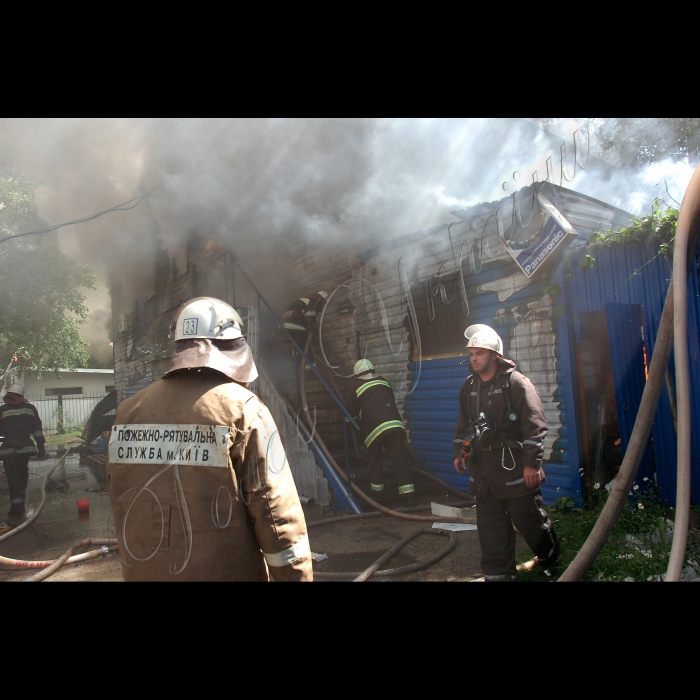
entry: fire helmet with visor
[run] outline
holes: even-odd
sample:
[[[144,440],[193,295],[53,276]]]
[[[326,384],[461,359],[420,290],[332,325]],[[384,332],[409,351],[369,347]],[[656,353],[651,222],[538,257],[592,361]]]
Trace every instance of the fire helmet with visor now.
[[[243,337],[242,330],[242,319],[233,307],[221,300],[211,297],[197,297],[181,305],[175,313],[171,324],[170,335],[175,342],[182,340],[201,338],[207,338],[213,340],[231,340]]]
[[[186,302],[179,307],[173,317],[170,328],[170,337],[174,340],[175,348],[164,377],[176,372],[199,368],[206,368],[218,371],[234,381],[246,385],[258,378],[258,372],[250,349],[242,333],[242,319],[235,309],[224,301],[211,297],[197,297]]]
[[[503,358],[503,341],[493,328],[484,324],[475,324],[470,326],[465,330],[464,335],[468,340],[466,348],[480,348],[494,351],[499,358]]]

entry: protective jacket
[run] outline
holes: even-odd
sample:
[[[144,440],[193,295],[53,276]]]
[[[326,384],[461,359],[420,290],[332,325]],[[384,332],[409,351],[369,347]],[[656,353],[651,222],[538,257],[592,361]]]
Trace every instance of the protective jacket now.
[[[282,318],[283,322],[283,326],[289,330],[307,331],[310,320],[321,314],[326,303],[324,297],[317,293],[312,293],[295,301],[289,305]]]
[[[37,455],[37,450],[31,438],[35,438],[39,453],[44,453],[45,439],[43,433],[42,423],[35,405],[25,401],[21,403],[4,403],[0,408],[0,458],[16,455]]]
[[[460,391],[459,412],[454,434],[454,458],[460,457],[470,427],[482,412],[491,423],[491,428],[483,432],[476,448],[469,453],[470,492],[476,496],[485,496],[489,488],[495,498],[515,498],[537,492],[539,488],[529,489],[524,482],[523,471],[524,465],[541,471],[547,427],[542,403],[537,390],[529,379],[516,370],[512,361],[499,360],[497,372],[489,382],[482,382],[478,375],[472,375],[466,379]]]
[[[269,581],[268,571],[276,581],[308,581],[312,579],[311,560],[305,521],[292,475],[274,422],[267,408],[253,393],[218,372],[207,368],[175,371],[119,405],[110,441],[108,481],[125,580],[188,580]]]
[[[359,419],[361,427],[361,436],[368,448],[380,435],[392,430],[401,430],[405,432],[405,427],[395,402],[393,389],[388,381],[379,375],[372,374],[359,379],[352,379],[353,393],[348,404],[348,410],[355,419]]]

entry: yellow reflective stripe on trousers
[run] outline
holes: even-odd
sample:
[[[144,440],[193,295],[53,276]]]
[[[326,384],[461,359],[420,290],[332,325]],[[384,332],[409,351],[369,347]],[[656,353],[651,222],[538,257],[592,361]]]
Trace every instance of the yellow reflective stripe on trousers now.
[[[414,484],[408,484],[400,486],[399,485],[398,491],[399,489],[399,494],[404,494],[411,493],[415,492],[415,489]]]
[[[299,324],[298,324],[291,322],[287,322],[283,324],[284,328],[288,329],[289,330],[294,330],[307,331],[307,328]]]
[[[375,380],[366,383],[359,387],[356,391],[358,397],[367,389],[373,386],[380,385],[389,387],[391,390],[391,386],[388,382],[381,380]]]
[[[310,302],[310,300],[311,299],[302,297],[302,298],[298,299],[303,302],[308,306]]]
[[[374,491],[378,492],[383,491],[384,487],[384,484],[377,484],[371,483],[371,489]]]
[[[405,427],[402,421],[396,420],[392,420],[381,424],[374,429],[365,440],[366,447],[369,447],[372,442],[382,433],[387,430],[395,428],[401,428],[405,430]]]

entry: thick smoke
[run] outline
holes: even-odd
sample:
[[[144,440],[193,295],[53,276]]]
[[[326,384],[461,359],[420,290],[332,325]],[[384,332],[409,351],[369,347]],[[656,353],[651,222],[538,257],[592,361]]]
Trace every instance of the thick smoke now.
[[[532,172],[546,178],[546,157],[552,155],[554,182],[560,182],[559,146],[566,141],[567,173],[573,173],[573,124],[561,124],[558,134],[549,134],[526,120],[480,119],[9,119],[0,121],[0,151],[11,150],[24,173],[38,181],[37,206],[45,221],[56,223],[90,215],[158,186],[160,194],[132,211],[110,214],[93,222],[60,230],[59,243],[63,251],[97,269],[133,296],[152,294],[152,257],[144,233],[148,216],[155,218],[169,252],[181,257],[185,239],[194,228],[214,233],[254,270],[271,248],[282,250],[299,237],[337,250],[360,252],[386,237],[418,230],[453,220],[449,212],[480,202],[497,200],[532,182]],[[674,197],[681,198],[693,168],[688,164],[657,164],[640,173],[595,159],[595,144],[587,167],[562,184],[636,214],[646,210],[651,199],[664,190],[653,186],[665,176]],[[110,310],[108,294],[90,296],[90,347],[107,347]],[[585,164],[585,154],[579,150],[579,161]]]

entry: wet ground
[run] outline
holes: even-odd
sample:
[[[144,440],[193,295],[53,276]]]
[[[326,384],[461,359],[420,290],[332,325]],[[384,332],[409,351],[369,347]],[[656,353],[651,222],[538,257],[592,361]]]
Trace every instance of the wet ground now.
[[[79,454],[70,454],[63,465],[54,472],[48,485],[46,503],[38,519],[23,531],[0,543],[0,554],[14,559],[35,560],[55,559],[62,554],[75,542],[90,537],[97,538],[114,537],[114,528],[110,518],[111,510],[104,469],[82,462]],[[312,523],[330,518],[319,506],[304,506],[312,551],[328,557],[314,564],[315,570],[321,572],[361,572],[398,541],[418,528],[431,526],[431,522],[413,522],[390,517],[366,518],[320,526]],[[477,531],[456,532],[457,545],[451,553],[428,569],[390,579],[396,581],[471,581],[480,578],[480,550]],[[109,554],[102,558],[67,566],[46,580],[51,581],[122,581],[121,566],[115,554]],[[384,568],[393,568],[424,559],[445,546],[447,538],[422,535],[402,549]],[[47,460],[30,460],[27,505],[28,515],[41,501],[41,486],[44,478],[63,452],[52,452]],[[438,487],[423,489],[417,495],[417,505],[434,501],[446,504],[454,503],[459,499],[446,494]],[[0,566],[0,581],[20,581],[33,573],[23,569],[16,569]],[[4,472],[0,469],[0,517],[5,517],[9,506],[9,496]],[[89,514],[78,513],[77,499],[89,500]]]
[[[59,557],[74,543],[86,538],[104,538],[108,536],[108,522],[111,510],[104,469],[80,463],[80,454],[68,454],[64,465],[57,468],[47,485],[46,503],[38,519],[22,531],[0,543],[0,555],[14,559],[31,560],[50,560]],[[85,580],[122,581],[120,563],[113,553],[102,558],[64,567],[46,581]],[[64,450],[63,446],[50,445],[49,459],[42,460],[32,459],[29,464],[29,475],[26,508],[29,517],[41,501],[41,486],[46,475],[57,463]],[[0,519],[8,518],[9,496],[4,470],[0,470]],[[0,581],[19,581],[31,575],[31,571],[0,566]],[[88,499],[89,512],[85,514],[78,513],[77,499]],[[110,522],[112,537],[114,532]]]

